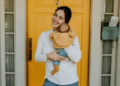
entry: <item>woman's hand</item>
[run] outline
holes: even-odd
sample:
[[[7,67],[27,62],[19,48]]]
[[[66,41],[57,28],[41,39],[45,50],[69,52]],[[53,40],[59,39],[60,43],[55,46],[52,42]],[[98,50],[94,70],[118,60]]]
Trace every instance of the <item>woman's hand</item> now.
[[[60,50],[57,50],[51,53],[47,54],[47,60],[51,60],[49,59],[56,61],[66,60],[65,59],[65,57],[63,57],[57,54],[57,52],[60,52]]]

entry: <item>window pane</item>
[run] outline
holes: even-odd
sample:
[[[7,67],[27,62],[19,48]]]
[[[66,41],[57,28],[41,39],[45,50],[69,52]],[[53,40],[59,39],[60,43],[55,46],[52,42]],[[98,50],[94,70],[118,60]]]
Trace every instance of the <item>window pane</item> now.
[[[5,52],[14,52],[14,35],[10,34],[6,34],[5,37]]]
[[[15,78],[14,80],[14,74],[6,74],[6,86],[15,86],[15,80],[14,82]]]
[[[5,55],[5,62],[6,68],[6,72],[14,72],[14,55]]]
[[[101,70],[102,74],[111,74],[111,56],[103,56],[102,59],[102,72]]]
[[[5,17],[5,32],[14,32],[14,15],[12,14],[6,14]]]
[[[110,86],[110,76],[102,76],[101,79],[101,86]]]
[[[112,15],[105,15],[104,22],[110,22],[111,18],[111,16],[114,16]]]
[[[105,40],[103,41],[102,42],[102,54],[112,54],[112,42],[113,44],[112,40]]]
[[[14,0],[5,0],[5,12],[13,12],[14,10]]]
[[[104,5],[104,12],[107,13],[113,13],[114,0],[104,0],[105,4]]]

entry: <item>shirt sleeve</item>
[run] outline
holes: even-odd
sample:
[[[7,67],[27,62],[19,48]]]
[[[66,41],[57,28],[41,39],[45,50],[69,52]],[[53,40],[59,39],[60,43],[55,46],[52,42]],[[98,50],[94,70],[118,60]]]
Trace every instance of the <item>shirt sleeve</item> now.
[[[42,39],[42,35],[40,35],[38,41],[36,50],[35,54],[35,58],[36,62],[46,62],[47,60],[46,54],[42,54],[43,43]]]
[[[68,56],[72,61],[76,63],[79,62],[80,58],[81,60],[81,54],[79,42],[77,35],[74,39],[74,41],[72,45],[67,48],[65,48],[65,52],[66,51]]]

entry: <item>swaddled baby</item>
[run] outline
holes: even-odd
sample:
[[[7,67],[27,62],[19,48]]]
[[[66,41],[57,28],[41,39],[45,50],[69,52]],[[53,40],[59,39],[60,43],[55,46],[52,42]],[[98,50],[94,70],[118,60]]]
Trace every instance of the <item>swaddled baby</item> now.
[[[58,29],[58,31],[54,31],[54,32],[49,35],[51,36],[49,36],[51,41],[53,41],[53,46],[56,50],[60,50],[60,52],[56,53],[59,55],[64,57],[68,57],[66,51],[63,49],[66,48],[72,45],[75,37],[76,35],[75,31],[72,29],[70,29],[70,26],[66,23],[62,23]],[[53,61],[54,68],[51,73],[51,75],[53,75],[57,72],[59,71],[59,67],[60,61]]]

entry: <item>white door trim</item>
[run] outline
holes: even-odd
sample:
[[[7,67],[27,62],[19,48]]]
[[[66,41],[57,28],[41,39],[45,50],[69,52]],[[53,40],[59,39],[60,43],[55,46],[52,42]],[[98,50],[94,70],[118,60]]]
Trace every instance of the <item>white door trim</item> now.
[[[26,64],[26,29],[27,31],[26,26],[27,24],[26,21],[27,16],[26,18],[27,13],[26,8],[27,10],[26,6],[27,6],[26,0],[13,0],[15,1],[14,8],[15,6],[14,13],[14,29],[15,27],[14,34],[15,32],[14,37],[14,44],[15,42],[14,46],[15,52],[14,58],[15,62],[15,86],[26,86],[27,81],[26,80],[26,69],[27,71]],[[0,70],[3,70],[1,71],[0,72],[0,86],[6,86],[5,83],[6,83],[5,76],[5,36],[4,21],[4,0],[0,0]]]
[[[1,23],[0,21],[1,25],[0,27],[1,31],[0,35],[1,43],[1,53],[0,51],[1,55],[1,66],[0,64],[1,68],[1,86],[5,86],[5,58],[4,60],[5,56],[5,49],[4,45],[5,47],[4,40],[5,42],[4,37],[4,32],[5,34],[4,29],[4,1],[2,0],[0,0],[1,3],[0,4],[1,7],[0,8],[1,13],[0,11],[1,18],[0,19]]]
[[[119,33],[117,47],[117,59],[116,63],[117,61],[116,66],[116,85],[114,86],[119,86],[120,84],[120,80],[119,82],[120,78],[120,66],[119,68],[120,64],[120,11],[119,12],[118,14],[119,18]],[[120,0],[119,0],[118,4],[119,6],[118,10],[120,10],[120,5]]]
[[[1,26],[0,28],[0,70],[1,70],[2,70],[1,65]],[[1,25],[1,0],[0,1],[0,27]],[[2,86],[2,81],[1,83],[2,77],[1,71],[0,72],[0,86]]]
[[[101,73],[100,68],[101,62],[100,64],[101,52],[101,43],[100,39],[101,27],[101,12],[102,4],[102,0],[91,0],[91,19],[90,24],[91,22],[90,27],[90,52],[89,67],[89,86],[99,86],[100,82],[100,71]]]
[[[27,31],[26,24],[27,26],[26,20],[27,16],[26,18],[27,13],[26,9],[27,5],[26,0],[16,0],[15,5],[16,8],[15,9],[16,14],[15,17],[16,17],[15,20],[16,18],[15,22],[17,23],[15,23],[16,27],[15,25],[16,31],[16,36],[15,40],[16,46],[15,44],[16,48],[15,46],[16,50],[15,48],[16,52],[16,58],[17,56],[16,60],[16,64],[17,62],[16,67],[16,86],[26,86],[26,81],[27,83],[26,78],[26,69],[27,71],[26,65],[26,61],[27,63],[26,58],[26,29]]]

